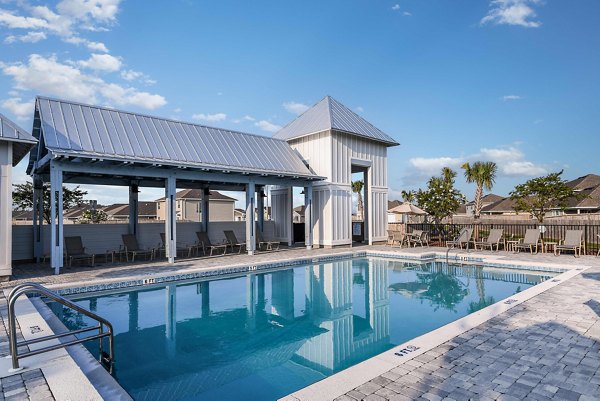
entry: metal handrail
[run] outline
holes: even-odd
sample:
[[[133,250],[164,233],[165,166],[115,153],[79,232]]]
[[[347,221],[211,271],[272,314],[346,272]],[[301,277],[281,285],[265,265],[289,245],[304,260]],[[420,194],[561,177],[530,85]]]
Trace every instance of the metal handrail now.
[[[94,313],[49,290],[41,285],[36,283],[29,282],[16,285],[9,294],[8,301],[9,340],[12,363],[11,373],[23,369],[19,365],[19,359],[32,356],[73,345],[97,339],[99,340],[99,362],[104,366],[112,373],[112,368],[114,360],[114,342],[113,329],[112,325],[109,321]],[[16,330],[15,302],[20,296],[30,293],[38,293],[58,303],[74,310],[98,322],[98,325],[81,329],[73,330],[63,333],[45,336],[17,343]],[[42,342],[82,333],[88,332],[98,330],[98,334],[84,338],[68,341],[19,354],[18,347]],[[109,344],[109,353],[107,361],[103,361],[103,338],[108,336]],[[107,332],[104,331],[104,326],[106,326]],[[108,362],[108,366],[104,365]]]

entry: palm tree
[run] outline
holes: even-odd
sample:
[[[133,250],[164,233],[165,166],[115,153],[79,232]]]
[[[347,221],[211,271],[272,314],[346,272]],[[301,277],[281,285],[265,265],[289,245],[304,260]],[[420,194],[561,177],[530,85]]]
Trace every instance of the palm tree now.
[[[401,193],[402,198],[404,202],[413,203],[416,199],[416,195],[414,191],[408,191],[402,190]]]
[[[481,213],[483,192],[484,188],[489,191],[492,189],[496,178],[497,166],[495,162],[481,162],[477,161],[470,165],[468,162],[463,164],[461,168],[465,170],[465,178],[468,183],[476,183],[477,186],[475,194],[475,203],[474,218],[478,219]]]
[[[363,208],[364,208],[363,204],[362,193],[361,193],[364,186],[364,182],[362,180],[358,180],[351,183],[352,187],[352,191],[358,195],[357,215],[357,219],[362,220],[363,218]]]

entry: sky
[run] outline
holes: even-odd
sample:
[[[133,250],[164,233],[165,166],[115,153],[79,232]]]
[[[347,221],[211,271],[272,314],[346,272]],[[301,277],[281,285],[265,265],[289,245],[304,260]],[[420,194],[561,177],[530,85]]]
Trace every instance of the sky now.
[[[471,199],[475,185],[465,183],[460,166],[467,161],[495,161],[500,169],[492,192],[506,196],[519,182],[562,169],[567,180],[591,173],[600,173],[597,154],[600,148],[600,2],[596,0],[342,0],[285,2],[281,1],[197,1],[65,0],[54,2],[27,0],[0,0],[0,111],[30,132],[32,124],[34,98],[39,94],[270,136],[324,96],[330,95],[397,140],[402,145],[388,149],[390,199],[399,198],[401,190],[424,188],[428,179],[446,165],[458,171],[457,186]],[[89,196],[103,204],[127,201],[127,190],[88,186]],[[15,183],[26,179],[26,159],[14,171]],[[139,199],[154,199],[162,195],[156,190],[143,190]]]

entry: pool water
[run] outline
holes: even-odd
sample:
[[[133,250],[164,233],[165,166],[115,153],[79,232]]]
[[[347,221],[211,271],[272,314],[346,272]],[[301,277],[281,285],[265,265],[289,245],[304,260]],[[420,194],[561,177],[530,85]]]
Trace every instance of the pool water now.
[[[552,277],[552,273],[508,270],[474,266],[448,266],[437,261],[424,264],[377,258],[357,258],[209,281],[175,284],[159,287],[90,296],[73,300],[111,321],[115,330],[115,375],[120,384],[137,400],[239,400],[241,395],[253,400],[275,400],[341,370],[528,288]],[[51,308],[71,330],[93,324],[85,317],[51,302]],[[97,341],[87,344],[92,353],[97,354]]]

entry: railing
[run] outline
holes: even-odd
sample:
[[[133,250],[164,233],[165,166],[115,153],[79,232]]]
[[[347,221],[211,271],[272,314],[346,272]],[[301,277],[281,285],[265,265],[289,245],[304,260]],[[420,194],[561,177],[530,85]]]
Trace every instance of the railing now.
[[[516,240],[524,238],[525,233],[528,228],[535,228],[539,229],[540,225],[535,222],[523,224],[490,223],[460,224],[434,224],[430,223],[408,224],[406,226],[407,233],[416,230],[421,230],[429,232],[431,245],[438,246],[445,246],[445,241],[455,238],[462,228],[469,227],[474,228],[473,238],[478,239],[486,237],[491,229],[504,229],[503,237],[507,240]],[[541,238],[545,241],[559,242],[564,239],[567,230],[582,230],[585,247],[585,254],[592,255],[596,255],[600,247],[600,225],[582,224],[543,224],[545,231],[541,234]],[[394,229],[396,224],[389,224],[389,229]]]
[[[40,354],[73,345],[97,339],[99,340],[99,361],[111,374],[114,361],[113,328],[110,322],[94,313],[87,310],[59,295],[36,283],[27,282],[16,286],[12,289],[8,297],[9,342],[12,362],[12,367],[11,372],[19,371],[23,368],[19,366],[19,359]],[[30,293],[37,293],[78,312],[98,322],[99,325],[70,331],[58,334],[50,335],[23,341],[17,343],[15,305],[17,299],[21,296]],[[98,330],[98,334],[79,339],[71,340],[29,351],[18,354],[18,348],[20,347],[38,343],[50,340],[58,340],[64,337],[88,332]],[[109,348],[109,352],[107,356],[103,350],[103,338],[108,336]],[[106,332],[104,328],[106,325]]]

